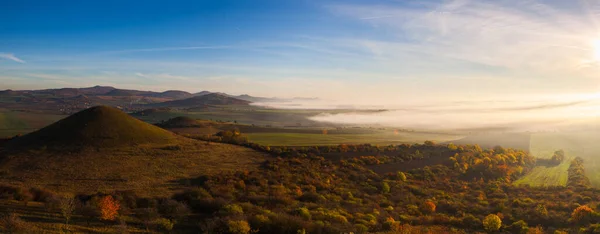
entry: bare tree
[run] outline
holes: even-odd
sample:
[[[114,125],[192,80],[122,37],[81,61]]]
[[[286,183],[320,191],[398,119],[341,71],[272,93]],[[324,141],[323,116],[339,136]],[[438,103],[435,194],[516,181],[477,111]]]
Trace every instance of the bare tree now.
[[[67,195],[60,197],[58,200],[58,206],[60,210],[62,216],[65,218],[66,224],[68,224],[77,206],[76,199],[71,195]]]

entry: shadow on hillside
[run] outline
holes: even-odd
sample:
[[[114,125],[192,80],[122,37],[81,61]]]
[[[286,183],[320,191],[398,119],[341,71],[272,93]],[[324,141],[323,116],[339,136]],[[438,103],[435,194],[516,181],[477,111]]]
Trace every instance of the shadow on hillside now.
[[[186,178],[170,181],[168,182],[173,183],[178,185],[187,186],[203,186],[209,179],[209,177],[205,175],[200,176],[195,178]]]

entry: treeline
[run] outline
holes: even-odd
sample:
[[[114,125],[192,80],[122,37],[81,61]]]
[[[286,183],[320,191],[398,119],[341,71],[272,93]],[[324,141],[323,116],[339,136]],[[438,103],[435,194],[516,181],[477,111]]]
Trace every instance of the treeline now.
[[[568,178],[567,185],[568,187],[581,188],[587,188],[591,186],[589,179],[585,174],[585,171],[583,163],[584,161],[579,156],[571,161],[568,171]]]

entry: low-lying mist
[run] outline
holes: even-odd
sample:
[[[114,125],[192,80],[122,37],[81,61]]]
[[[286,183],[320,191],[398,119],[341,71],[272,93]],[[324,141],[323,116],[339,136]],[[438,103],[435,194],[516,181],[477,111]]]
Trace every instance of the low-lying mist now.
[[[254,104],[274,108],[299,109],[320,109],[324,110],[335,109],[344,111],[334,114],[325,112],[308,118],[314,121],[347,125],[374,125],[413,129],[436,130],[460,130],[473,131],[477,130],[492,131],[559,131],[582,130],[596,130],[600,113],[600,97],[594,96],[583,97],[555,97],[533,100],[535,99],[480,101],[445,101],[395,104],[389,103],[378,103],[327,101],[323,100],[297,101],[277,103],[260,103]]]

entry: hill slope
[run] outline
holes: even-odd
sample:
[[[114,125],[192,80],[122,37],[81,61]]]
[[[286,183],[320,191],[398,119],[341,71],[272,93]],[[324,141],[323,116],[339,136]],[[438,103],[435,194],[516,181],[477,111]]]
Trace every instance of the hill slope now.
[[[178,181],[235,169],[254,170],[266,159],[266,155],[248,148],[233,145],[203,142],[181,137],[155,126],[140,121],[115,108],[100,106],[82,111],[35,132],[7,142],[6,150],[0,152],[0,183],[12,184],[22,186],[36,186],[62,192],[81,193],[87,194],[117,190],[133,190],[137,193],[151,196],[169,194],[184,187]]]
[[[247,105],[251,102],[231,97],[222,94],[214,93],[210,94],[202,95],[180,100],[169,101],[161,103],[153,104],[151,105],[155,106],[176,107],[194,107],[206,105]]]
[[[44,146],[50,149],[56,149],[82,147],[112,147],[145,144],[168,144],[176,141],[178,137],[172,133],[157,127],[134,118],[116,108],[104,106],[98,106],[84,110],[39,130],[26,135],[15,140],[9,144],[9,149],[27,148],[27,149],[43,147]]]

